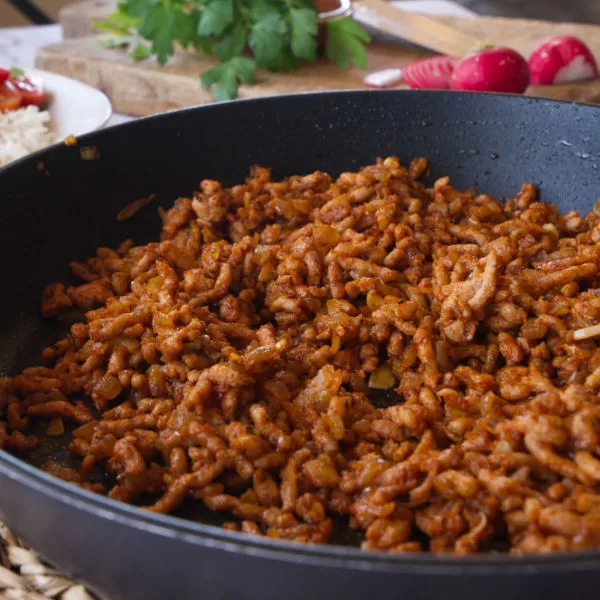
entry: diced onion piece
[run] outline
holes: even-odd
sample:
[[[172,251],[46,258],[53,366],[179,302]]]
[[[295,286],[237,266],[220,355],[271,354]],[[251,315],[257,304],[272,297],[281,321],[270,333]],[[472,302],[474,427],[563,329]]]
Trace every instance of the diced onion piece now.
[[[336,354],[338,353],[341,347],[341,340],[340,336],[334,334],[332,337],[331,341],[331,345],[333,353]]]
[[[363,79],[363,83],[368,87],[377,88],[385,88],[394,86],[402,82],[402,69],[390,68],[392,69],[386,69],[370,73]]]
[[[206,244],[218,241],[218,239],[210,229],[206,227],[205,226],[202,230],[202,232],[203,240]]]
[[[313,234],[316,240],[319,245],[327,247],[334,246],[339,243],[340,237],[340,233],[335,229],[327,225],[321,224],[315,224],[313,230]]]
[[[156,292],[160,291],[162,289],[164,282],[163,277],[157,276],[149,279],[147,283],[147,290],[149,293]]]
[[[72,435],[76,438],[91,439],[94,433],[95,423],[91,421],[74,430]]]
[[[83,160],[90,161],[99,160],[100,156],[98,148],[94,146],[84,146],[80,148],[80,155]]]
[[[371,289],[367,294],[366,298],[367,306],[372,309],[379,307],[383,302],[383,298],[378,293]]]
[[[591,326],[579,329],[574,331],[573,335],[573,339],[577,341],[588,339],[593,337],[600,336],[600,324]]]
[[[51,420],[47,429],[47,435],[51,437],[57,437],[63,435],[65,430],[63,421],[61,417],[56,417]]]
[[[387,390],[394,388],[397,382],[396,377],[389,365],[382,365],[370,375],[369,386],[371,389]]]
[[[543,231],[550,234],[556,238],[558,239],[559,235],[559,233],[555,226],[551,223],[545,223],[542,227]]]

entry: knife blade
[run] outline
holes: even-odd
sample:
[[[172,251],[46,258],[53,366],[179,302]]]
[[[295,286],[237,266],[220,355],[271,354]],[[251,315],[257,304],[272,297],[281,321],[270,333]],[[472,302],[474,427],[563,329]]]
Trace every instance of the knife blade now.
[[[434,17],[406,11],[392,6],[382,0],[355,0],[352,4],[353,16],[357,22],[377,32],[382,33],[399,41],[407,41],[437,52],[454,56],[462,56],[466,54],[483,41],[478,38],[465,33],[439,21]]]

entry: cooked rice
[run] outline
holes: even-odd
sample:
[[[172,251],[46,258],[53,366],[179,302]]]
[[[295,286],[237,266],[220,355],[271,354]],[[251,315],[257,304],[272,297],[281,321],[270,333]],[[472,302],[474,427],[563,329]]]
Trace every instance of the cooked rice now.
[[[50,121],[50,115],[48,111],[40,110],[35,106],[30,106],[4,113],[0,113],[0,167],[54,142],[54,135],[49,125]]]

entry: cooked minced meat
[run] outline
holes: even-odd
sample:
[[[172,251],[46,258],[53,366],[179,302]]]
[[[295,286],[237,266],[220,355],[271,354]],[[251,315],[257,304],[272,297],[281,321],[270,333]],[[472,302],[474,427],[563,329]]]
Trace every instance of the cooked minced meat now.
[[[229,189],[207,179],[193,198],[181,198],[163,216],[162,240],[141,247],[127,241],[117,250],[102,248],[85,264],[70,265],[84,283],[77,288],[52,283],[44,293],[42,313],[49,318],[77,308],[86,319],[73,325],[68,336],[42,353],[45,364],[0,382],[0,445],[24,453],[36,444],[30,425],[63,419],[77,423],[69,451],[82,458],[80,473],[50,465],[50,471],[91,489],[103,490],[88,477],[98,467],[112,476],[104,493],[117,500],[143,505],[149,510],[169,514],[185,502],[196,502],[229,515],[226,528],[302,542],[328,543],[336,522],[361,532],[364,549],[472,553],[504,545],[514,553],[545,552],[600,546],[600,352],[596,338],[600,333],[600,215],[559,214],[554,206],[538,202],[533,185],[525,184],[516,197],[503,204],[486,195],[456,191],[444,177],[429,189],[417,181],[428,167],[423,158],[405,168],[393,157],[353,173],[344,173],[334,180],[322,171],[272,182],[269,169],[255,167],[246,183]]]

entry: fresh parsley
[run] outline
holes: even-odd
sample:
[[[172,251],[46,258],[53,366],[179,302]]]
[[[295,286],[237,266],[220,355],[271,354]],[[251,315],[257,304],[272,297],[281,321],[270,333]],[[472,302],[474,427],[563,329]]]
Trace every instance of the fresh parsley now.
[[[146,44],[142,42],[137,42],[131,51],[131,55],[134,60],[139,61],[149,58],[152,54],[152,49]]]
[[[309,8],[292,8],[289,12],[289,23],[291,38],[290,40],[292,53],[300,59],[313,62],[317,59],[317,43],[316,38],[318,31],[318,27],[315,18],[314,11]]]
[[[100,45],[107,49],[123,48],[127,48],[131,45],[131,41],[128,37],[111,33],[107,33],[101,35],[96,38]]]
[[[342,67],[346,68],[353,64],[364,70],[367,70],[367,53],[364,43],[370,41],[369,37],[352,18],[345,18],[337,20],[331,21],[328,27],[328,34],[326,46],[326,55]]]
[[[198,37],[218,37],[225,33],[228,28],[234,23],[234,0],[213,0],[212,2],[206,3],[202,11],[197,30]]]
[[[165,64],[178,48],[192,48],[199,52],[216,57],[220,64],[200,75],[203,89],[211,89],[215,100],[222,101],[237,97],[240,84],[252,84],[258,68],[274,71],[287,71],[296,69],[304,62],[315,62],[318,58],[318,37],[319,31],[315,0],[121,0],[117,12],[95,26],[103,34],[98,41],[108,48],[127,47],[135,60],[145,60],[153,55],[160,64]],[[352,18],[345,18],[327,23],[327,38],[324,54],[343,68],[353,65],[366,70],[367,55],[365,45],[371,39]]]
[[[213,96],[216,101],[222,101],[234,98],[237,94],[238,88],[240,83],[251,84],[254,80],[254,76],[256,69],[256,65],[255,61],[249,58],[241,57],[235,57],[210,70],[204,72],[201,77],[201,82],[203,89],[210,89],[212,86]]]

